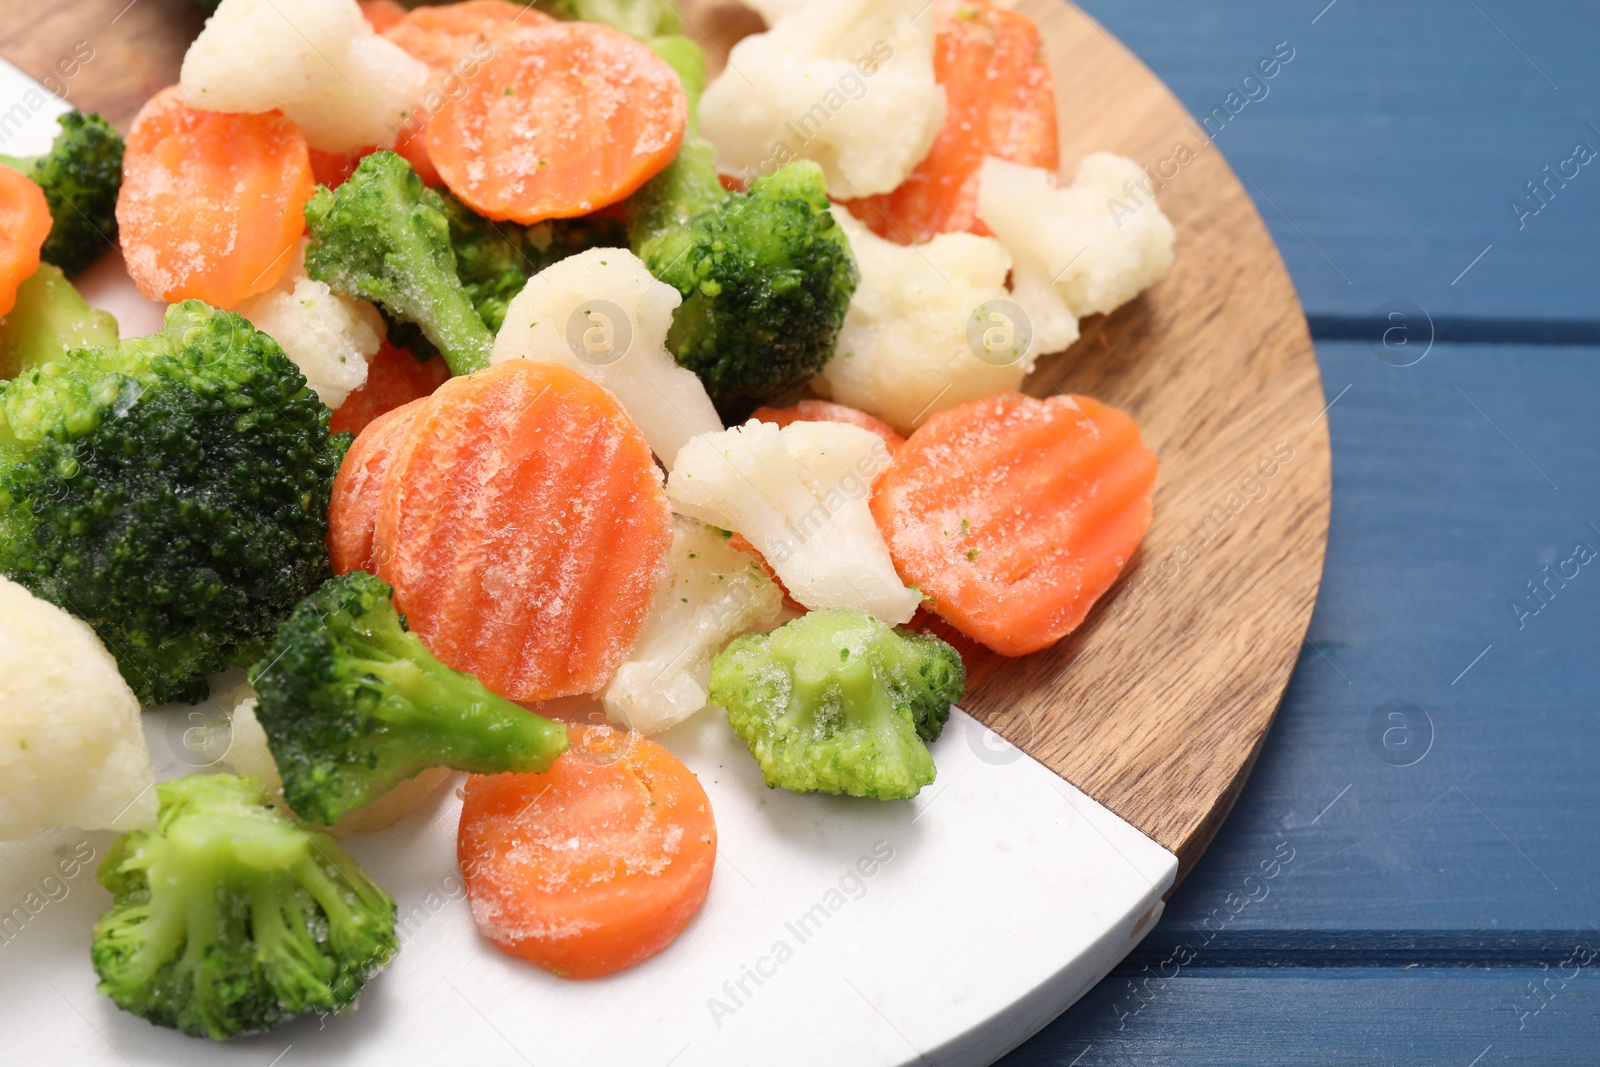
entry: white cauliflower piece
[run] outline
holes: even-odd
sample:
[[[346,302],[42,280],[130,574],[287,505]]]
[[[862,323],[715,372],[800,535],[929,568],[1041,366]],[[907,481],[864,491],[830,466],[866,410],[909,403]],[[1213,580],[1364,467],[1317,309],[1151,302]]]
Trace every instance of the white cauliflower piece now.
[[[1013,297],[1031,316],[1037,351],[1045,353],[1061,351],[1078,338],[1077,320],[1092,314],[1111,312],[1163,278],[1173,262],[1174,229],[1147,189],[1143,169],[1129,158],[1098,152],[1081,161],[1072,186],[1059,187],[1054,173],[993,158],[986,159],[980,173],[977,216],[1004,244],[1014,260]]]
[[[335,294],[325,283],[308,278],[303,265],[305,242],[303,238],[294,250],[295,261],[274,288],[245,301],[235,310],[258,329],[273,338],[304,374],[311,389],[328,408],[338,408],[353,391],[365,384],[370,359],[377,351],[385,332],[381,317],[374,305]]]
[[[154,820],[158,807],[151,763],[142,729],[140,704],[119,673],[115,661],[89,626],[0,575],[0,840],[16,840],[48,826],[70,826],[86,830],[129,830]]]
[[[591,249],[558,262],[531,278],[510,304],[490,356],[491,364],[522,357],[569,367],[610,391],[641,430],[652,450],[669,469],[683,444],[699,434],[720,432],[724,427],[700,379],[691,371],[678,364],[665,343],[681,295],[675,288],[655,279],[641,260],[627,249]]]
[[[291,818],[299,821],[283,799],[281,778],[270,750],[267,737],[255,714],[257,699],[253,690],[247,684],[235,691],[233,698],[236,704],[229,717],[227,730],[210,732],[226,739],[226,751],[220,758],[230,772],[258,779],[275,804]],[[424,804],[455,772],[445,767],[426,769],[364,806],[346,813],[328,832],[335,837],[345,837],[355,833],[379,831],[396,824]]]
[[[720,167],[749,178],[800,158],[812,159],[824,168],[829,194],[839,200],[889,192],[900,184],[927,154],[945,118],[946,99],[932,71],[936,21],[926,0],[812,0],[778,20],[767,32],[745,38],[730,51],[728,69],[703,95],[698,112],[702,133],[717,146]]]
[[[873,480],[891,461],[887,447],[878,435],[856,426],[831,422],[797,422],[783,428],[753,420],[743,426],[693,439],[682,450],[667,483],[667,494],[679,512],[745,536],[761,554],[792,597],[808,609],[841,607],[864,610],[893,625],[909,621],[921,599],[898,578],[868,504]]]
[[[772,627],[783,613],[783,593],[753,556],[732,546],[724,533],[680,515],[674,519],[674,535],[668,575],[658,589],[649,623],[602,696],[608,716],[615,722],[648,736],[689,718],[707,704],[711,658],[738,635]]]
[[[392,147],[401,126],[420,101],[431,77],[428,67],[374,31],[355,0],[223,0],[185,55],[179,79],[184,98],[190,107],[223,112],[259,113],[278,109],[298,125],[312,148],[333,152],[348,152],[367,147]]]
[[[932,414],[1000,391],[1017,388],[1033,366],[1032,351],[1021,349],[980,359],[977,352],[986,351],[981,331],[975,347],[968,330],[984,304],[1008,297],[1005,282],[1011,261],[1000,241],[967,233],[945,233],[922,245],[904,246],[878,237],[845,210],[836,208],[833,213],[850,240],[861,279],[852,297],[833,357],[811,385],[821,395],[876,415],[905,435]]]

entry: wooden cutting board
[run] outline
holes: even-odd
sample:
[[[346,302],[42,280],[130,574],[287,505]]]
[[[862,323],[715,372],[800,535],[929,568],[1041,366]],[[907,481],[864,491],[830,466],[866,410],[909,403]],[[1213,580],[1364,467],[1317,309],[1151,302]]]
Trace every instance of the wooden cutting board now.
[[[1037,396],[1059,391],[1091,395],[1134,413],[1161,462],[1153,527],[1127,575],[1073,636],[1052,649],[1015,661],[967,647],[973,684],[963,704],[974,716],[1179,857],[1179,879],[1202,853],[1231,807],[1254,761],[1297,657],[1317,593],[1329,523],[1330,467],[1323,392],[1303,313],[1277,251],[1246,193],[1202,128],[1137,58],[1077,8],[1050,0],[1024,0],[1016,6],[1040,24],[1055,76],[1065,177],[1089,151],[1116,151],[1143,163],[1178,236],[1176,265],[1164,281],[1129,307],[1083,323],[1083,337],[1068,353],[1044,361],[1026,387]],[[145,98],[175,80],[183,51],[203,20],[185,0],[71,0],[44,7],[3,0],[0,54],[81,108],[100,111],[125,128]],[[760,28],[759,19],[736,5],[686,3],[691,32],[707,44],[715,67],[733,39]]]

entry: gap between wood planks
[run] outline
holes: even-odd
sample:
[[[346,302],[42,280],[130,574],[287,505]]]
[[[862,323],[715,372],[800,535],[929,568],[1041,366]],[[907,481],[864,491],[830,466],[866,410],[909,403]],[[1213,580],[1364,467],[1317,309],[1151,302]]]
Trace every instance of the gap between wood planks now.
[[[1443,317],[1431,320],[1434,343],[1600,346],[1600,320],[1516,319]],[[1380,342],[1391,323],[1377,317],[1312,314],[1306,317],[1314,341],[1355,341]]]

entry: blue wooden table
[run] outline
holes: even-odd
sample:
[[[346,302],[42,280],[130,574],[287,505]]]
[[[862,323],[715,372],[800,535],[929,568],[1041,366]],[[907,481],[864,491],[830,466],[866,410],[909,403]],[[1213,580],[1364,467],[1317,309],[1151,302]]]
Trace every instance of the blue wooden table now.
[[[1079,0],[1174,89],[1247,183],[1289,266],[1313,329],[1328,398],[1334,460],[1333,517],[1323,589],[1298,668],[1256,769],[1231,818],[1145,943],[1097,989],[1004,1062],[1007,1067],[1119,1064],[1600,1064],[1600,372],[1600,11],[1591,0]],[[1295,56],[1269,84],[1241,80],[1283,41]]]

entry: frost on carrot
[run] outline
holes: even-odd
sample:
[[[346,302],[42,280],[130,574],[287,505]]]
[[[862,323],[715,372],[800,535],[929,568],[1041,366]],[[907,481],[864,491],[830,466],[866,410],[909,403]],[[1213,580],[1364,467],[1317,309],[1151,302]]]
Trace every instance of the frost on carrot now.
[[[279,113],[233,114],[196,110],[186,105],[178,87],[169,88],[155,95],[136,116],[127,140],[123,182],[117,206],[121,246],[130,276],[145,298],[168,302],[199,298],[218,308],[232,308],[246,297],[271,289],[289,267],[292,249],[305,226],[301,211],[314,189],[308,147],[299,130]]]
[[[925,242],[939,233],[961,231],[988,233],[977,217],[978,172],[986,155],[1053,172],[1059,165],[1056,107],[1052,79],[1036,25],[1025,15],[997,7],[989,0],[940,0],[934,5],[937,27],[933,71],[948,100],[947,116],[931,149],[907,179],[890,193],[847,202],[850,210],[879,236],[905,244]]]
[[[535,701],[599,690],[623,660],[646,622],[671,546],[672,522],[660,476],[642,434],[610,393],[568,369],[529,360],[512,360],[466,377],[452,378],[428,399],[396,447],[383,476],[374,540],[375,573],[395,587],[395,601],[433,653],[453,668],[471,672],[493,691],[514,700]]]
[[[667,750],[637,734],[592,726],[569,728],[570,748],[545,774],[508,774],[471,778],[466,786],[458,837],[458,851],[473,915],[481,932],[504,949],[562,977],[591,978],[613,973],[660,953],[684,929],[706,899],[715,862],[717,834],[709,801],[695,776]]]
[[[582,22],[513,27],[492,33],[493,54],[477,76],[465,82],[461,93],[427,121],[427,151],[449,189],[482,216],[531,224],[547,219],[581,216],[624,199],[673,161],[687,125],[687,96],[676,71],[646,46],[611,28]]]
[[[334,574],[342,574],[355,570],[373,571],[373,539],[383,478],[398,443],[403,440],[422,407],[423,397],[378,416],[360,430],[347,452],[334,482],[330,502],[327,542]]]
[[[19,287],[39,269],[43,244],[51,228],[52,220],[46,198],[40,187],[15,170],[0,165],[0,316],[9,313],[15,305]]]
[[[1019,656],[1047,647],[1075,629],[1122,572],[1148,530],[1158,464],[1130,415],[1085,397],[1054,396],[1046,401],[1004,392],[934,416],[911,437],[877,487],[871,506],[900,574],[928,596],[932,609],[962,632],[1003,655]]]

